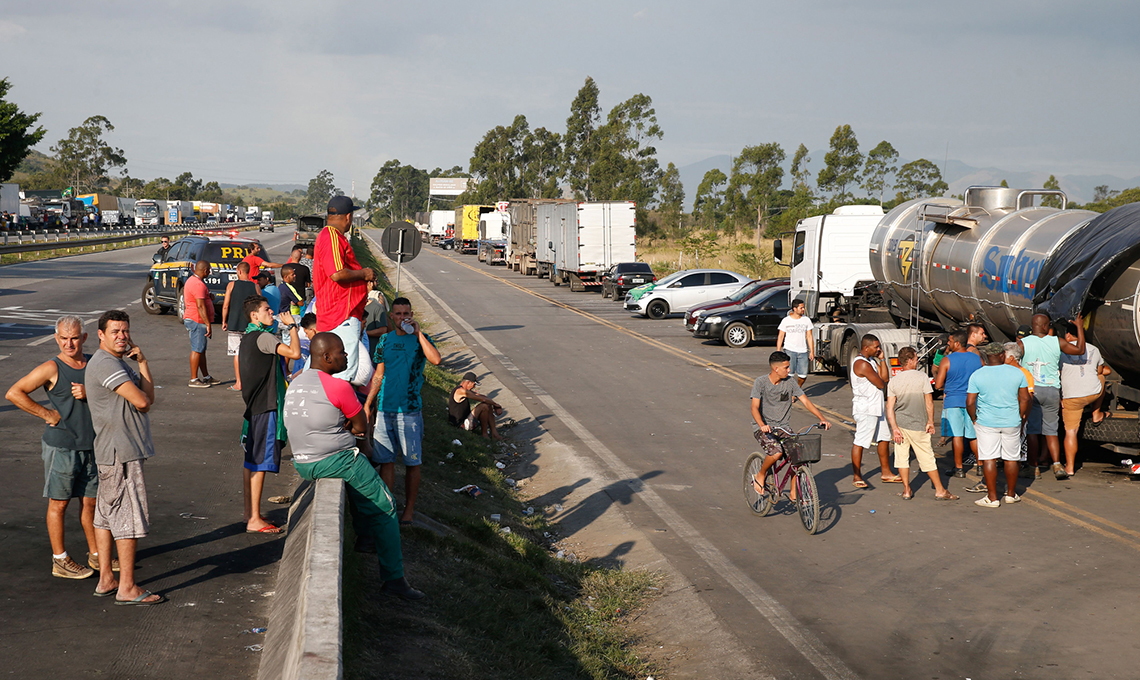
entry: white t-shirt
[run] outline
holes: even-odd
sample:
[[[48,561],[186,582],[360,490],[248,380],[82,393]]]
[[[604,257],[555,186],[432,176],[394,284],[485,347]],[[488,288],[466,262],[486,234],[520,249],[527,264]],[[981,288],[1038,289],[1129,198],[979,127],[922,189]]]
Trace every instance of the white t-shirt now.
[[[787,316],[780,322],[778,330],[785,333],[783,348],[787,352],[805,353],[809,351],[806,334],[813,330],[813,322],[805,316],[797,319]]]
[[[1099,349],[1086,341],[1086,352],[1082,355],[1076,355],[1060,354],[1060,379],[1063,398],[1077,398],[1101,394],[1102,385],[1098,370],[1104,363]]]

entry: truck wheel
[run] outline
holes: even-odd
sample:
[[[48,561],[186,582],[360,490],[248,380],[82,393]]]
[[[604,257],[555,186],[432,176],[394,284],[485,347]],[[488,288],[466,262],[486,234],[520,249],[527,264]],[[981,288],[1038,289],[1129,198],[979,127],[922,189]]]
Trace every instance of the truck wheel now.
[[[735,322],[728,325],[724,330],[722,334],[722,340],[724,344],[735,349],[747,347],[752,342],[752,332],[748,325],[742,322]]]
[[[1094,424],[1090,418],[1085,418],[1082,423],[1080,438],[1089,441],[1104,442],[1122,444],[1133,444],[1140,443],[1140,422],[1136,419],[1114,418],[1107,418],[1098,424]]]
[[[549,275],[550,280],[555,287],[561,286],[561,275],[554,272],[551,272]]]
[[[160,315],[166,313],[169,308],[158,303],[153,280],[149,279],[145,285],[141,299],[142,305],[146,312],[153,315]]]
[[[649,318],[659,320],[665,318],[669,312],[668,304],[662,300],[655,300],[646,307],[646,313]]]
[[[603,285],[602,292],[602,298],[605,299],[611,297],[611,294],[609,290]]]
[[[837,374],[843,376],[847,374],[852,363],[859,354],[861,341],[853,335],[844,342],[844,350],[841,356],[843,356],[845,361],[844,365],[837,368]]]
[[[573,292],[583,292],[585,289],[585,285],[578,276],[572,274],[568,276],[569,280],[570,290]]]

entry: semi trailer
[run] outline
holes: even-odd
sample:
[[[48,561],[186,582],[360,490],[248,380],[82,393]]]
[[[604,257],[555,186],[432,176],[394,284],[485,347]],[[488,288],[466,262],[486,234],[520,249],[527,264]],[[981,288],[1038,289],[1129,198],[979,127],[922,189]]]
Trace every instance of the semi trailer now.
[[[480,218],[479,227],[478,260],[492,264],[506,264],[507,239],[510,231],[510,212],[496,211],[484,213]]]
[[[567,282],[573,291],[581,291],[591,286],[601,286],[603,274],[612,264],[636,261],[635,214],[635,203],[631,201],[601,201],[593,202],[542,204],[538,205],[536,230],[539,244],[536,252],[537,268],[540,276],[546,275],[556,287]]]
[[[430,210],[428,233],[430,242],[434,244],[441,240],[452,237],[454,233],[454,223],[455,215],[454,211],[448,210]]]
[[[537,260],[536,255],[538,242],[536,230],[538,206],[546,204],[572,204],[576,202],[571,199],[512,199],[509,204],[510,226],[506,257],[508,267],[525,275],[537,275]]]

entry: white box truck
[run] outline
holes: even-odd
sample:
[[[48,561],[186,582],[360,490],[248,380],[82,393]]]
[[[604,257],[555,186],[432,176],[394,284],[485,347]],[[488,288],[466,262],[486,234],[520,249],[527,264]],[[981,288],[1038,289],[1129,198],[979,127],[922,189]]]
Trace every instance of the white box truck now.
[[[434,210],[430,212],[429,221],[429,239],[432,244],[452,236],[454,232],[454,210]]]
[[[0,212],[6,212],[10,215],[19,215],[20,201],[20,185],[13,183],[2,183],[0,186]]]
[[[636,261],[635,206],[634,201],[601,201],[551,206],[550,236],[546,244],[553,252],[553,267],[549,275],[553,284],[569,283],[572,291],[583,291],[588,287],[601,286],[604,273],[614,264]],[[549,206],[538,206],[541,214]]]

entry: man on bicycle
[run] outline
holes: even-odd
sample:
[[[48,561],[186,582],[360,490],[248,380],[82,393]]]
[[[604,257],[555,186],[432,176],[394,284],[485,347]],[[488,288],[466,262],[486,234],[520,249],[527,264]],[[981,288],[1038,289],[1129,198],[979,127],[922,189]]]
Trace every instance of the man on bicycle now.
[[[820,428],[830,429],[831,425],[805,395],[797,381],[789,379],[790,369],[790,356],[782,351],[775,351],[769,357],[770,373],[756,379],[751,394],[751,407],[754,435],[766,456],[760,470],[753,480],[757,493],[763,497],[766,493],[764,485],[768,471],[783,455],[782,443],[791,431],[790,414],[793,403],[798,399],[809,412],[818,419]],[[794,501],[795,489],[793,485],[792,492]]]

